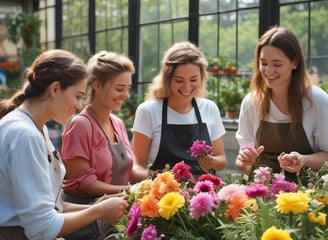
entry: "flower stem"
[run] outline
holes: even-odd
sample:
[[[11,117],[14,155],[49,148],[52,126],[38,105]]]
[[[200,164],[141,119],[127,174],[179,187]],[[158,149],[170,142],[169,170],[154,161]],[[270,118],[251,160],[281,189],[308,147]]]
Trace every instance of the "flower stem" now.
[[[179,211],[178,210],[177,214],[180,221],[185,231],[187,232],[188,230],[185,225],[183,219],[182,219]]]

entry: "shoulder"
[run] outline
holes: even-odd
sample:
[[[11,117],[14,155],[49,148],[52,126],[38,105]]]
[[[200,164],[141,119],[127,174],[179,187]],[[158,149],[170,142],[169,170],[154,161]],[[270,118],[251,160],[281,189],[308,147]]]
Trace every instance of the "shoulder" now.
[[[217,104],[213,101],[209,99],[203,98],[196,98],[196,102],[201,112],[204,109],[215,110],[219,109],[218,108]]]
[[[328,94],[322,89],[318,86],[314,85],[312,85],[309,91],[310,98],[311,98],[315,105],[316,103],[323,104],[327,104],[328,102]]]
[[[36,142],[38,142],[42,143],[42,138],[40,133],[31,119],[24,113],[18,110],[14,110],[1,119],[0,124],[0,128],[1,136],[5,138],[7,142],[16,143],[30,142],[32,145],[32,143],[31,139],[35,139]]]
[[[153,113],[157,114],[157,113],[162,111],[163,101],[164,100],[158,99],[150,99],[152,100],[148,100],[142,103],[137,107],[136,114],[155,114]]]

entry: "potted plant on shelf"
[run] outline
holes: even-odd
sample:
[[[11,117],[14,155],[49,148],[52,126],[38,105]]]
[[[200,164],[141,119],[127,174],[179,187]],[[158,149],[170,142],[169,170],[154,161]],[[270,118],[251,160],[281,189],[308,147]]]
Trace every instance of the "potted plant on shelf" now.
[[[245,90],[243,87],[243,83],[242,83],[240,78],[238,77],[235,77],[231,78],[225,78],[221,79],[219,90],[219,100],[220,104],[225,112],[227,117],[232,119],[237,118],[241,103],[245,95]]]

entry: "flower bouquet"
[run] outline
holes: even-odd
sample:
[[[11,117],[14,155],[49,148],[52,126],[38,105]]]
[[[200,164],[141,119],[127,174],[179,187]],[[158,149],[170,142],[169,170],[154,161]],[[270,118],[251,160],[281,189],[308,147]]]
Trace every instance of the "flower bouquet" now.
[[[255,170],[253,182],[245,182],[241,176],[233,180],[229,173],[223,182],[219,177],[209,174],[201,175],[196,182],[190,182],[191,176],[188,165],[181,161],[171,169],[167,168],[163,171],[150,178],[131,186],[129,194],[130,207],[129,211],[116,226],[118,232],[115,239],[140,239],[144,240],[151,239],[157,240],[162,239],[222,239],[233,240],[237,239],[272,240],[278,239],[287,240],[292,239],[296,240],[327,239],[328,231],[326,224],[328,209],[328,161],[318,172],[308,169],[309,183],[308,187],[300,186],[294,183],[286,181],[283,174],[272,174],[271,169],[264,167]]]

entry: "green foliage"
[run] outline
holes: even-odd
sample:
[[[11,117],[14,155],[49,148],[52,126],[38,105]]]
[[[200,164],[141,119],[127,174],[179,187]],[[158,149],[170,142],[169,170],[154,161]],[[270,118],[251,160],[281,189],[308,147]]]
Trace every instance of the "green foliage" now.
[[[5,24],[7,28],[8,32],[8,39],[15,44],[22,38],[26,47],[28,48],[37,45],[39,37],[39,32],[41,24],[41,20],[38,17],[31,13],[22,12],[21,10],[16,10],[6,15],[5,20]]]
[[[214,75],[208,79],[208,98],[216,102],[220,109],[227,111],[239,111],[242,100],[248,92],[249,84],[251,79],[247,76],[239,75],[241,76],[233,75]]]
[[[324,90],[324,91],[328,93],[328,82],[326,81],[322,81],[318,83],[318,86]]]

